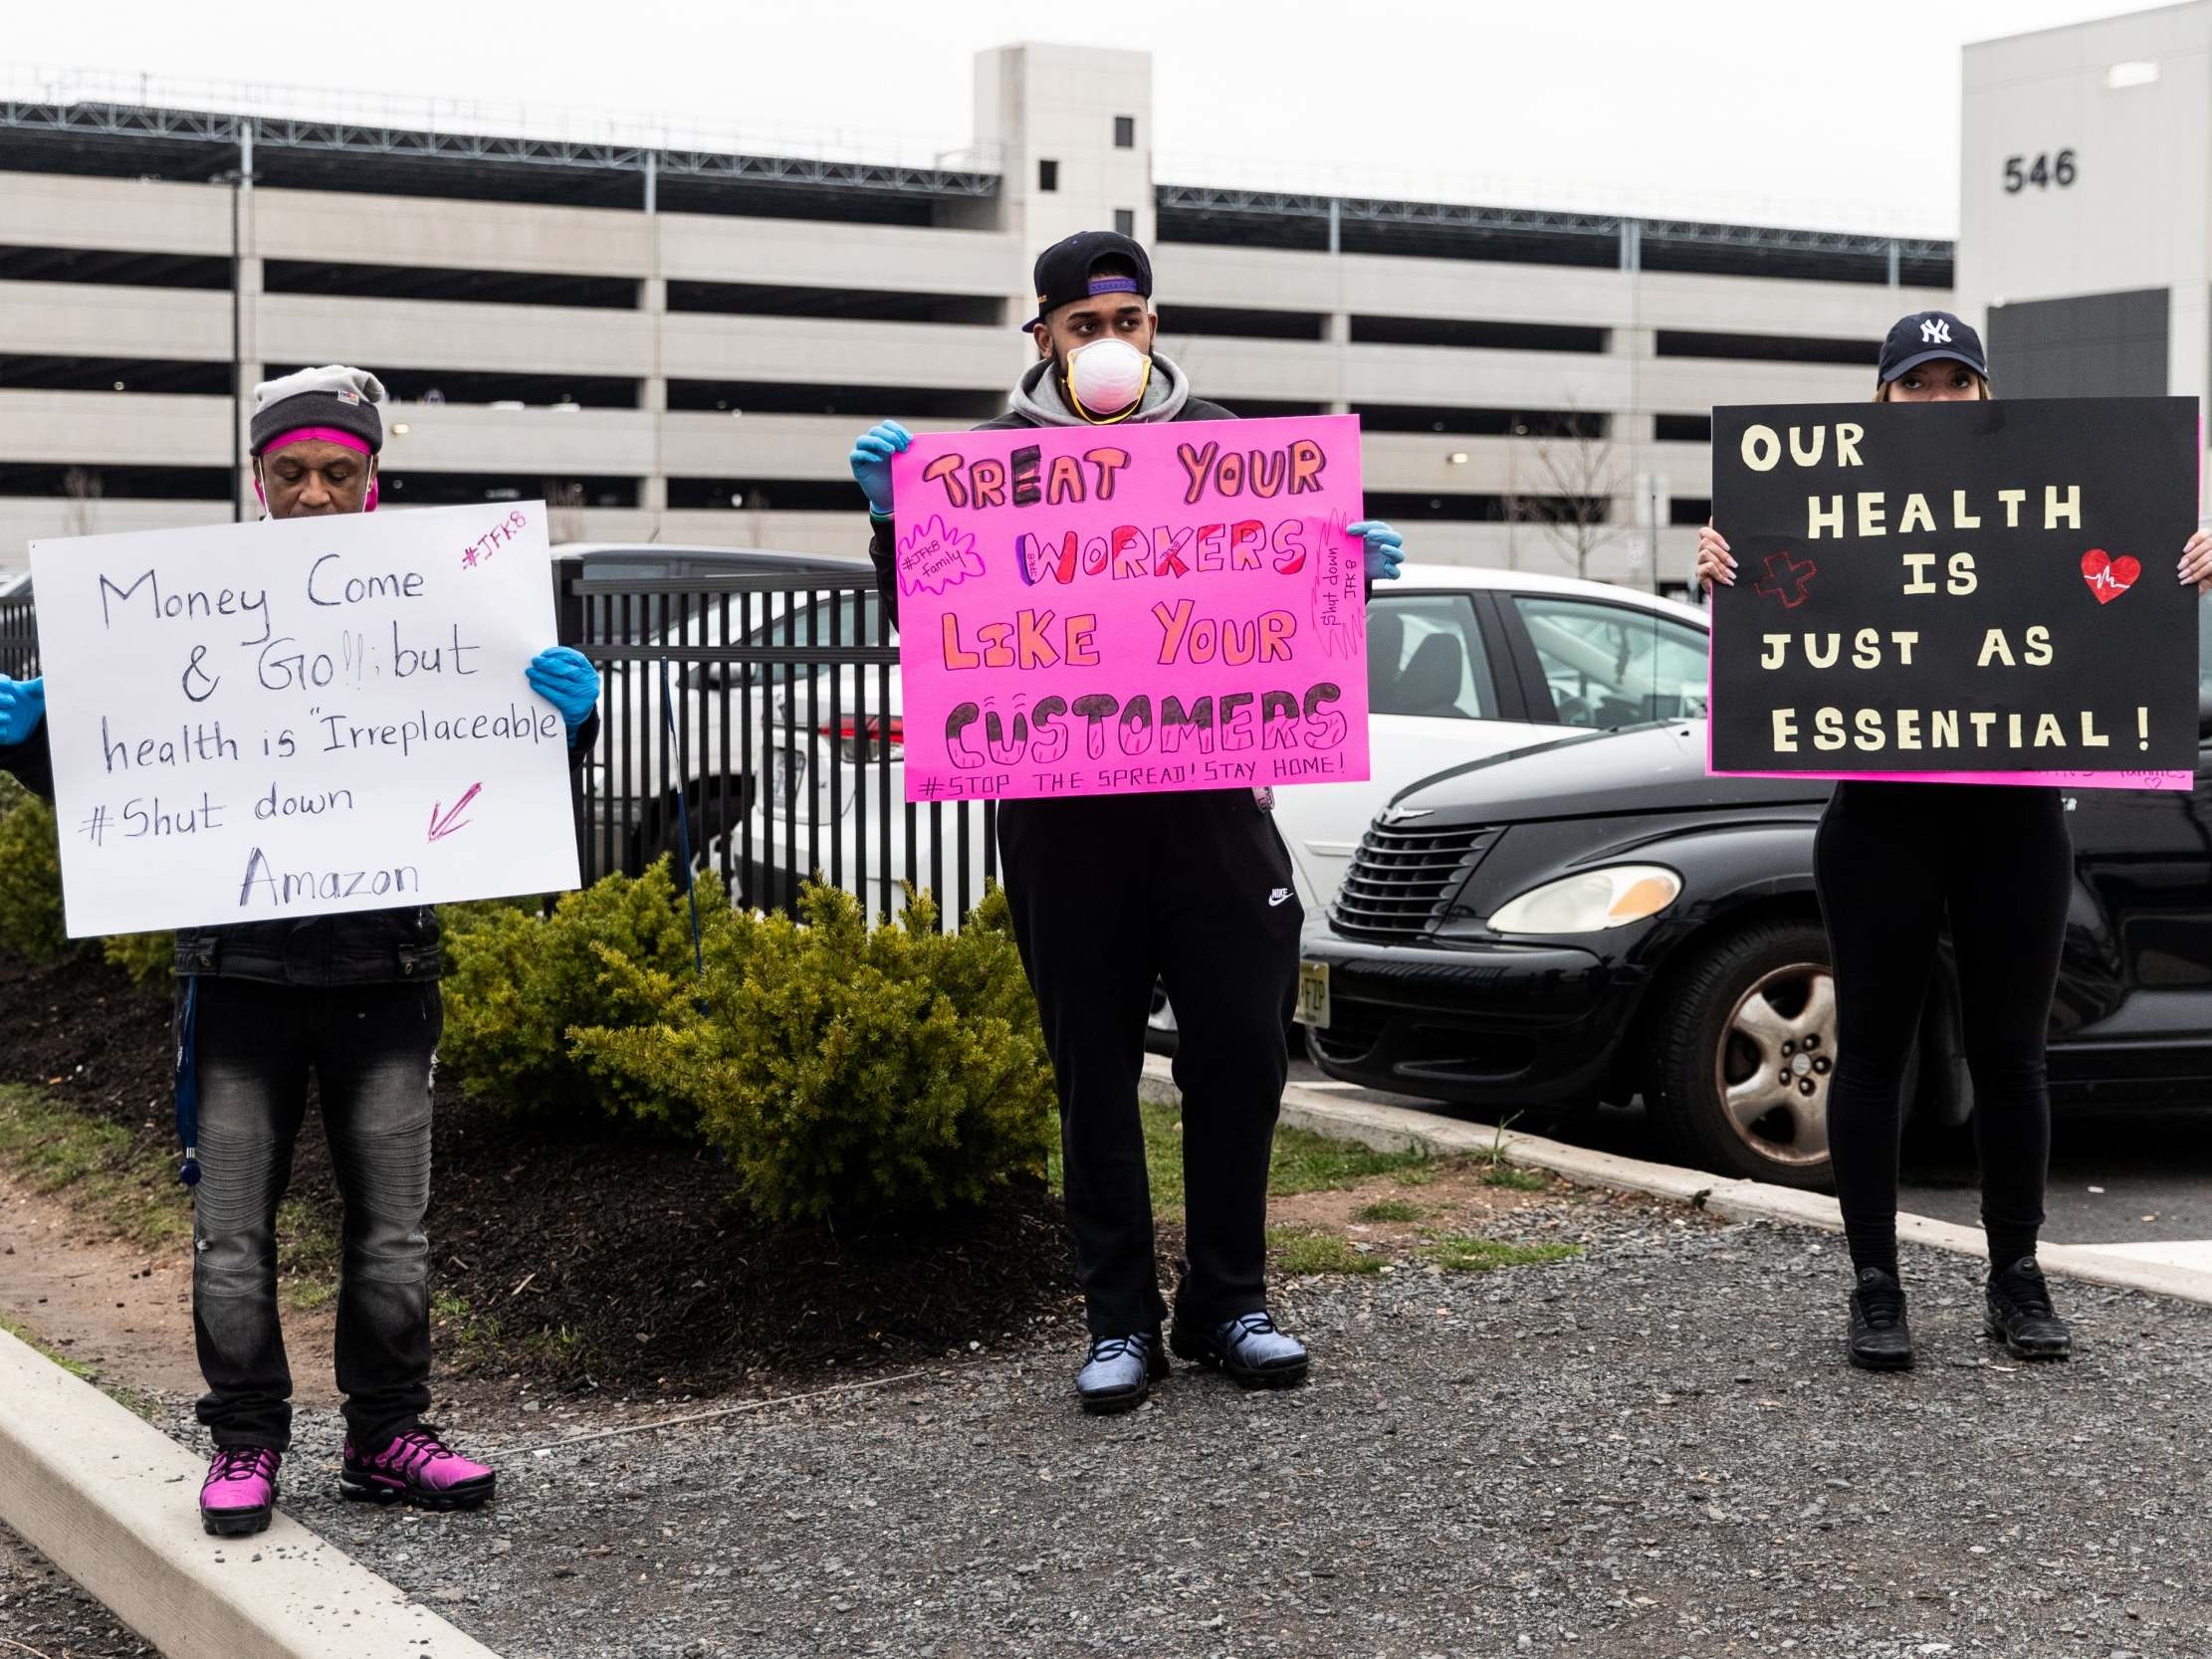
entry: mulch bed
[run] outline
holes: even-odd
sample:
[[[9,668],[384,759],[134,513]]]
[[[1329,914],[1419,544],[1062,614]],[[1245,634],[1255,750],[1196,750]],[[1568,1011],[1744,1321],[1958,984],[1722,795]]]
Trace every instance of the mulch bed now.
[[[173,1124],[173,1058],[168,1049],[172,993],[168,982],[138,987],[120,970],[95,958],[71,957],[57,963],[34,966],[0,952],[0,1009],[7,1011],[0,1029],[0,1080],[55,1089],[73,1103],[111,1120],[138,1127],[155,1120],[165,1138]]]
[[[469,1305],[439,1321],[439,1366],[591,1389],[704,1393],[875,1369],[1039,1336],[1078,1345],[1082,1321],[1060,1203],[1040,1183],[1012,1189],[988,1209],[907,1226],[774,1227],[758,1221],[713,1153],[628,1133],[531,1121],[470,1101],[444,1076],[439,1079],[430,1217],[434,1293]],[[117,968],[85,956],[35,966],[0,956],[0,1007],[8,1010],[0,1079],[38,1087],[135,1131],[143,1144],[173,1155],[169,983],[135,986]],[[337,1231],[338,1208],[324,1141],[312,1124],[301,1135],[291,1191]]]

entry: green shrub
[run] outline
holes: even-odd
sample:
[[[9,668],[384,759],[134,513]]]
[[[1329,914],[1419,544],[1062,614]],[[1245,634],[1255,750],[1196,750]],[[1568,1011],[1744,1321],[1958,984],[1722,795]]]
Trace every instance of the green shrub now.
[[[125,970],[134,982],[143,984],[172,971],[174,960],[174,933],[167,932],[106,936],[100,941],[102,952],[108,961]]]
[[[43,801],[0,773],[0,949],[35,960],[51,959],[71,948],[65,932],[58,837],[53,810]]]
[[[779,1220],[817,1219],[836,1214],[898,1215],[981,1203],[1016,1175],[1041,1173],[1051,1134],[1053,1082],[1001,894],[994,890],[958,933],[940,933],[933,902],[914,897],[903,921],[871,928],[857,900],[842,890],[809,885],[799,898],[800,919],[736,912],[709,944],[704,983],[604,947],[609,1007],[651,1008],[642,1020],[602,1019],[574,1033],[575,1048],[595,1075],[679,1104],[736,1170],[757,1209]]]
[[[688,1108],[671,1114],[671,1099],[621,1078],[594,1079],[572,1056],[567,1034],[574,1026],[625,1026],[658,1018],[661,980],[680,989],[692,981],[693,955],[688,907],[664,860],[634,879],[616,875],[560,899],[547,918],[532,901],[498,901],[445,908],[446,1020],[440,1060],[471,1096],[490,1099],[512,1111],[633,1115],[688,1129]],[[734,917],[719,879],[710,873],[696,883],[702,931],[717,937],[732,926]],[[630,976],[609,980],[602,951],[628,963]],[[653,984],[652,994],[631,990],[633,981]]]
[[[74,948],[66,935],[57,827],[51,806],[0,771],[0,949],[33,960],[51,960]],[[141,984],[168,970],[173,958],[173,935],[167,933],[112,936],[99,941],[103,954]]]

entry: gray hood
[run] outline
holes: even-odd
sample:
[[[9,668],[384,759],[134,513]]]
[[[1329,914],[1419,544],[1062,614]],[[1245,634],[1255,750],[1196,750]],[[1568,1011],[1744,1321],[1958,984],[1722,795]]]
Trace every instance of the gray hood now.
[[[1009,401],[1012,412],[1034,425],[1071,426],[1103,424],[1085,421],[1068,406],[1052,373],[1054,365],[1052,358],[1042,358],[1023,373]],[[1152,372],[1136,412],[1110,424],[1147,423],[1176,420],[1190,398],[1188,377],[1166,355],[1156,352],[1151,356]]]

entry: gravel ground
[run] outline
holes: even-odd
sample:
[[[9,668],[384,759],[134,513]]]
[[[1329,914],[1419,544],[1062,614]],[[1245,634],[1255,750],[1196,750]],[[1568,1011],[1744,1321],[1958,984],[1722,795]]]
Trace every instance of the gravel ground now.
[[[25,1652],[62,1659],[139,1659],[154,1652],[108,1614],[107,1610],[10,1530],[0,1526],[0,1655],[17,1659]]]
[[[2212,1637],[2205,1475],[2212,1448],[2212,1311],[2062,1285],[2082,1352],[2067,1365],[2017,1367],[1979,1336],[1977,1265],[1934,1253],[1908,1259],[1921,1367],[1905,1377],[1851,1373],[1839,1355],[1844,1271],[1835,1241],[1765,1224],[1725,1227],[1679,1210],[1564,1195],[1514,1219],[1517,1237],[1585,1239],[1583,1259],[1469,1278],[1420,1271],[1292,1283],[1277,1300],[1318,1355],[1307,1389],[1259,1396],[1182,1369],[1133,1417],[1088,1421],[1071,1406],[1068,1353],[984,1354],[903,1384],[532,1457],[524,1447],[617,1419],[589,1409],[500,1436],[474,1411],[469,1444],[501,1451],[508,1496],[484,1516],[442,1518],[341,1506],[329,1489],[334,1421],[305,1420],[288,1488],[292,1512],[513,1659],[717,1659],[737,1655],[1088,1656],[1600,1654],[2104,1659],[2205,1654]]]

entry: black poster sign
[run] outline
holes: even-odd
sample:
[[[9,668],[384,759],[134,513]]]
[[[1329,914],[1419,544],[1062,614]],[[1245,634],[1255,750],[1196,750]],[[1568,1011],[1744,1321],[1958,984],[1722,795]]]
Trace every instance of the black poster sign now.
[[[1736,584],[1717,590],[1711,653],[1711,762],[1715,772],[1881,773],[2190,770],[2197,760],[2197,593],[2176,579],[2181,550],[2195,527],[2200,426],[2193,398],[2130,398],[1715,408],[1713,428],[1714,521],[1737,559]]]

